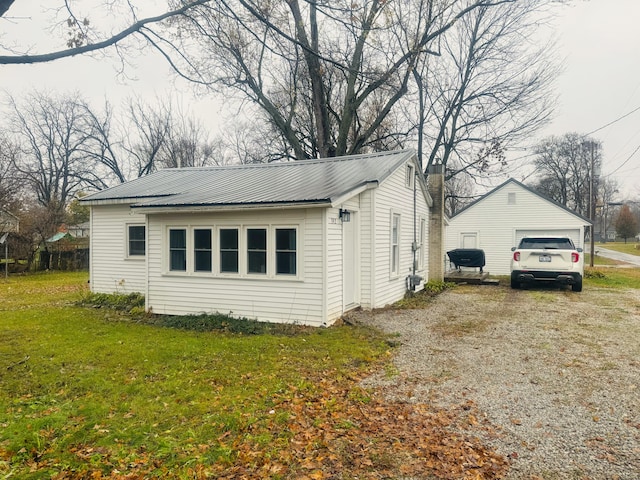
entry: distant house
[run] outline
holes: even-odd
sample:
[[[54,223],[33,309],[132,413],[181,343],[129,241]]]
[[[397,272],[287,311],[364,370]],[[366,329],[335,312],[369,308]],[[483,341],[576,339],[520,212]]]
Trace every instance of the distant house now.
[[[422,289],[419,277],[428,278],[427,243],[431,198],[412,149],[393,152],[293,162],[201,168],[166,169],[81,199],[91,207],[90,282],[93,292],[140,292],[145,295],[147,310],[162,314],[190,314],[217,312],[266,321],[322,326],[332,324],[351,308],[379,308],[403,298],[408,288]]]
[[[445,251],[461,248],[476,248],[484,250],[486,263],[485,272],[497,275],[506,275],[510,273],[511,247],[517,246],[523,236],[564,235],[569,236],[577,247],[584,248],[585,228],[592,224],[589,220],[540,194],[514,179],[509,179],[468,206],[449,219],[446,234]]]

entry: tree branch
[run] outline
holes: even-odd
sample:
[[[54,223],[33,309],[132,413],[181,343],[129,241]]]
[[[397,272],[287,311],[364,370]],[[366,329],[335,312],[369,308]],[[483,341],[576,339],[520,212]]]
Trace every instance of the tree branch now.
[[[145,27],[151,24],[158,23],[166,19],[186,13],[187,11],[200,5],[209,3],[213,0],[195,0],[179,8],[154,17],[149,17],[136,22],[127,28],[107,39],[97,43],[44,54],[34,55],[0,56],[0,64],[26,64],[43,63],[103,49],[114,45],[126,38],[138,32]],[[11,0],[0,0],[0,15],[7,10],[12,2]]]

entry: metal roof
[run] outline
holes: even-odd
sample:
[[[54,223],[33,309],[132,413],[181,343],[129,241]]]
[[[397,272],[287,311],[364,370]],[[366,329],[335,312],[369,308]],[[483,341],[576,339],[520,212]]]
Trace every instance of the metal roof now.
[[[133,207],[157,208],[164,207],[201,207],[245,205],[260,206],[271,206],[285,204],[330,204],[359,188],[381,183],[400,166],[415,156],[415,151],[407,149],[389,152],[279,163],[166,169],[85,197],[81,201],[91,204],[118,203],[123,202],[132,203]]]

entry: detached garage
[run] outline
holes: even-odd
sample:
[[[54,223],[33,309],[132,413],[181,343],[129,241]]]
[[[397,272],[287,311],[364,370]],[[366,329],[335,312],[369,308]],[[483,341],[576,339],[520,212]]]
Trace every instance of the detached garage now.
[[[515,247],[523,236],[569,236],[577,247],[584,248],[585,228],[592,224],[589,220],[561,205],[547,198],[514,179],[509,179],[462,210],[450,219],[446,231],[446,251],[461,248],[475,248],[484,250],[486,261],[485,271],[495,275],[508,275],[510,271],[510,261],[511,247]]]

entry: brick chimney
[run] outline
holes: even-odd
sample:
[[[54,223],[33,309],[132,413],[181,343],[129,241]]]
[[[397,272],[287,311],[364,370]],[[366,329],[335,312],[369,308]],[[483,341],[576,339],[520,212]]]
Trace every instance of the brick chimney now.
[[[428,189],[433,201],[430,214],[429,227],[429,271],[428,280],[444,281],[444,176],[444,166],[440,160],[436,160],[436,162],[428,167]]]

